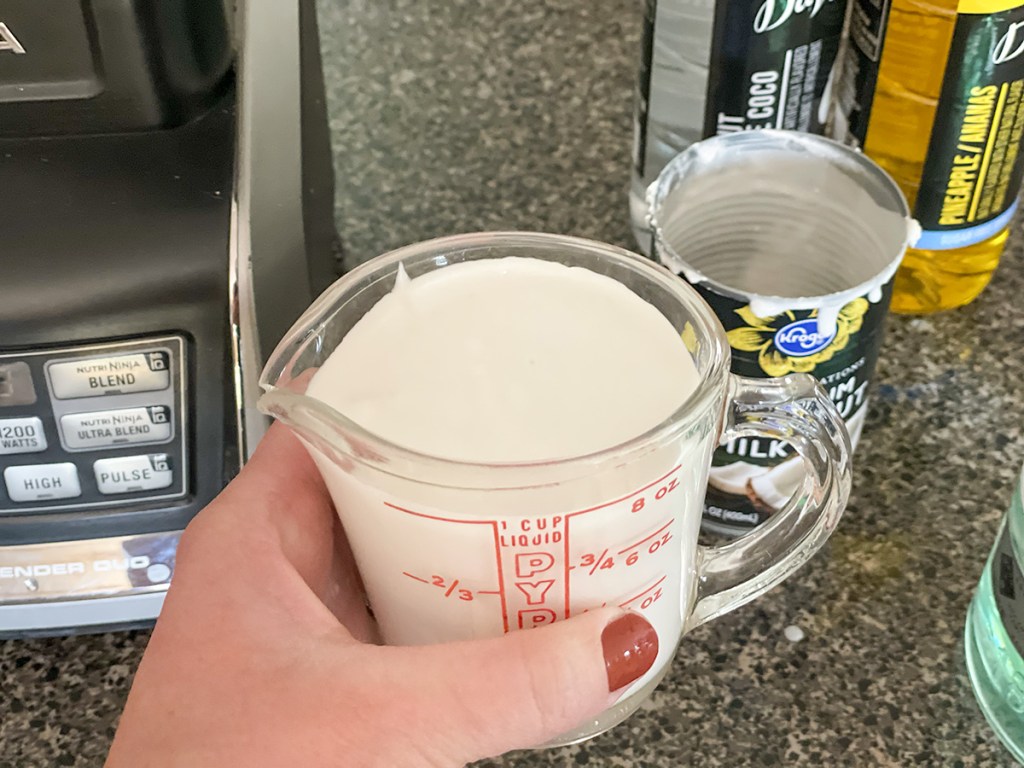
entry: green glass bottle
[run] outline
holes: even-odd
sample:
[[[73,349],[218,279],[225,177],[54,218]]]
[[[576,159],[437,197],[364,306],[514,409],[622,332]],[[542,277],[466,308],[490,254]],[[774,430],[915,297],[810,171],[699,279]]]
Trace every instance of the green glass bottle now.
[[[1024,507],[1021,496],[1022,489],[1019,481],[1012,500],[968,611],[965,629],[965,646],[968,670],[977,700],[988,721],[1004,744],[1018,761],[1024,762],[1024,572]]]

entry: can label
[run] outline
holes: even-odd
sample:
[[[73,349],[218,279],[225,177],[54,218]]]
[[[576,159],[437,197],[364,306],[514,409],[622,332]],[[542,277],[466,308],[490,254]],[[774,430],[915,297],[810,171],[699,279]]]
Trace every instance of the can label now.
[[[773,128],[822,133],[827,116],[829,84],[838,53],[846,8],[846,0],[764,0],[760,3],[716,2],[705,112],[704,137],[751,129]]]
[[[657,10],[657,0],[645,0],[645,6],[641,39],[641,55],[636,88],[636,108],[634,114],[634,137],[633,156],[635,171],[638,175],[644,176],[647,152],[649,105],[654,48],[654,22]]]
[[[839,50],[847,0],[762,0],[761,4],[715,2],[702,138],[744,130],[778,128],[823,134],[830,104],[831,84]],[[648,129],[658,10],[657,0],[645,0],[634,116],[633,160],[635,172],[643,178],[651,170],[648,155]]]
[[[1024,167],[1021,162],[1021,140],[1024,130],[1024,7],[1020,6],[993,13],[964,13],[967,9],[978,10],[997,4],[978,0],[961,0],[938,108],[914,213],[923,230],[917,249],[949,249],[970,245],[990,238],[1008,226],[1016,207],[1016,197]]]
[[[839,111],[844,121],[843,126],[834,128],[835,137],[860,148],[865,144],[872,105],[877,83],[891,0],[853,0],[849,25],[849,41],[841,71],[841,78],[836,87],[836,99]]]
[[[1024,650],[1024,577],[1014,555],[1009,525],[1005,525],[996,544],[991,566],[992,591],[1001,622],[1008,636],[1018,651]]]
[[[955,249],[979,243],[1008,227],[1017,207],[1016,197],[1024,170],[1020,151],[1024,132],[1024,4],[1019,0],[960,0],[913,215],[924,230],[914,247],[927,250]],[[866,142],[871,106],[880,68],[885,66],[882,47],[889,6],[887,1],[877,6],[870,0],[858,0],[851,18],[850,36],[853,43],[840,99],[846,116],[850,138],[862,145]]]
[[[855,446],[867,413],[869,384],[877,361],[891,290],[891,281],[883,288],[881,300],[872,303],[866,296],[850,301],[840,310],[834,330],[820,334],[816,310],[792,310],[770,317],[758,317],[752,312],[749,303],[720,294],[699,283],[695,286],[722,322],[732,351],[732,373],[753,378],[779,377],[792,373],[808,373],[818,378],[844,419]],[[781,509],[804,480],[804,463],[791,446],[782,440],[743,437],[731,441],[715,450],[705,499],[704,519],[714,527],[741,533],[766,521]]]

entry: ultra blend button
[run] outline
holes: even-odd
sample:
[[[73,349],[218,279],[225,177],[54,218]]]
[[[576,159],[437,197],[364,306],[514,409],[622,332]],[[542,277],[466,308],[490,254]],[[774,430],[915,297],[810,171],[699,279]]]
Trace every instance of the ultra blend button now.
[[[52,362],[47,367],[49,379],[55,396],[60,399],[69,399],[162,390],[170,385],[169,354],[163,350],[141,353],[91,358],[69,362]]]
[[[28,465],[7,467],[4,471],[4,479],[8,494],[14,502],[41,501],[53,499],[73,498],[82,495],[76,467],[73,463],[56,463],[54,464]]]
[[[173,483],[173,468],[170,457],[166,454],[150,454],[97,460],[94,464],[94,471],[99,492],[106,495],[160,489],[168,487]]]
[[[61,430],[66,447],[73,450],[98,448],[142,443],[165,442],[172,437],[171,409],[163,405],[63,415],[60,421]]]
[[[0,455],[6,455],[39,452],[46,450],[47,444],[42,423],[38,417],[23,417],[0,420]]]

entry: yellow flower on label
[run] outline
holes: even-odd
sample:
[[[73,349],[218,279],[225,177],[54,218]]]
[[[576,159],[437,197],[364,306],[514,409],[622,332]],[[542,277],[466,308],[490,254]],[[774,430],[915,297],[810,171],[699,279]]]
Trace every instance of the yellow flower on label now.
[[[729,331],[727,335],[730,346],[735,350],[752,352],[760,350],[764,347],[763,335],[761,331],[755,328],[747,327],[741,327]]]

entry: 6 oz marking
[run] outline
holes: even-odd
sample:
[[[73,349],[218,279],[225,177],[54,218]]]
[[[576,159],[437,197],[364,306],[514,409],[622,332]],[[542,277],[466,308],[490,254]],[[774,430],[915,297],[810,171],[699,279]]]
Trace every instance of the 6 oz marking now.
[[[597,570],[613,569],[621,562],[628,566],[633,566],[644,556],[648,554],[653,555],[663,546],[669,543],[674,538],[670,528],[674,522],[674,518],[665,523],[653,533],[617,551],[614,555],[610,555],[607,547],[599,556],[592,553],[585,553],[580,558],[579,565],[570,568],[579,567],[589,569],[589,575],[594,575]],[[615,558],[622,555],[626,556],[624,560],[619,561]]]

